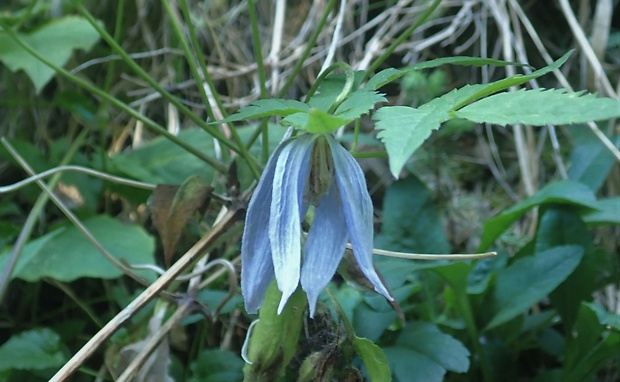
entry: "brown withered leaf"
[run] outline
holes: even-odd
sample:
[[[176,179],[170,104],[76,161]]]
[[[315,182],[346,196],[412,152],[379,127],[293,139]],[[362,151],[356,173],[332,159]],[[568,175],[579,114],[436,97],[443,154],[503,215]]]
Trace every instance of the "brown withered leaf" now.
[[[175,254],[175,250],[184,228],[186,224],[198,209],[206,208],[210,200],[212,189],[203,179],[197,176],[192,176],[185,181],[181,186],[169,185],[158,185],[154,191],[151,199],[150,208],[153,222],[161,238],[164,252],[164,257],[165,261],[168,266],[173,262]]]

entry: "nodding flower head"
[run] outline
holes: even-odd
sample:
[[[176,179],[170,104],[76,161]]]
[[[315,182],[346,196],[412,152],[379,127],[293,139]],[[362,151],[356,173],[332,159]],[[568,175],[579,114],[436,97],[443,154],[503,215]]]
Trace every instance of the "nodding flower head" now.
[[[269,160],[248,207],[242,242],[242,260],[241,283],[246,309],[250,313],[255,313],[263,302],[267,288],[274,276],[282,296],[278,309],[279,315],[300,282],[307,296],[312,317],[319,294],[332,278],[344,253],[347,242],[351,242],[354,256],[361,270],[373,285],[375,290],[389,300],[393,299],[375,271],[372,261],[373,209],[362,170],[354,158],[329,134],[306,134],[285,141],[279,145]],[[314,217],[307,236],[303,241],[302,222],[310,205],[315,206]]]

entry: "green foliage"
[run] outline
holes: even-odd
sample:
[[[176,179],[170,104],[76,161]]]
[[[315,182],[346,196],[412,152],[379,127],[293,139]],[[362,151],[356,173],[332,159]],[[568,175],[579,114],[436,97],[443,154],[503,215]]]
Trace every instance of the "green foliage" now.
[[[108,261],[75,226],[58,228],[30,242],[26,245],[11,277],[33,282],[48,277],[60,281],[71,281],[83,277],[90,277],[108,279],[120,277],[123,273]],[[97,216],[83,222],[86,227],[113,256],[120,260],[138,264],[153,264],[154,239],[139,226],[127,224],[107,216]],[[10,253],[6,251],[0,255],[0,268],[4,268]],[[148,271],[145,275],[151,275]]]
[[[98,33],[85,19],[75,16],[68,16],[54,21],[42,26],[36,30],[27,34],[18,34],[17,36],[23,43],[28,45],[52,63],[60,67],[65,66],[74,49],[90,50],[99,39]],[[0,30],[0,60],[12,71],[24,70],[35,85],[36,92],[40,92],[43,87],[54,77],[55,71],[29,54],[12,38]]]
[[[244,364],[242,359],[235,354],[229,351],[221,350],[203,350],[192,363],[190,367],[192,375],[188,381],[193,382],[238,382],[243,380],[243,374],[242,369]]]
[[[462,374],[469,369],[469,352],[461,343],[450,336],[440,332],[436,326],[428,323],[415,322],[408,325],[400,334],[394,345],[385,349],[391,367],[394,375],[398,381],[422,380],[432,382],[441,382],[447,369]]]
[[[493,95],[466,106],[455,112],[456,117],[467,119],[471,121],[480,123],[484,122],[501,125],[516,124],[520,123],[539,126],[549,124],[569,124],[608,119],[620,117],[620,101],[609,98],[598,98],[593,94],[569,93],[564,90],[546,90],[542,89],[526,90],[522,89],[515,92],[506,92]]]
[[[497,273],[497,280],[494,292],[494,304],[496,313],[486,327],[487,330],[498,326],[521,314],[556,288],[575,270],[583,255],[583,249],[576,246],[562,246],[552,248],[532,256],[525,257]]]
[[[16,369],[19,370],[42,370],[54,368],[61,366],[67,359],[67,353],[65,348],[59,335],[53,331],[47,328],[42,328],[25,331],[14,335],[6,342],[0,346],[0,372]]]

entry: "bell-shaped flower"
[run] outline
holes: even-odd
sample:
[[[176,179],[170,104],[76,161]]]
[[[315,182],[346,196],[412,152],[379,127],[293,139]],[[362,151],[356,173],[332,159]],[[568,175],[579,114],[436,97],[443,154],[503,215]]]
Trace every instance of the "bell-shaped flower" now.
[[[377,291],[389,300],[394,300],[374,269],[372,260],[373,226],[373,208],[362,170],[352,155],[329,134],[306,134],[285,141],[279,145],[269,160],[248,207],[242,242],[242,260],[241,283],[246,309],[250,313],[255,313],[262,304],[267,289],[274,276],[282,296],[278,309],[278,315],[300,283],[307,296],[312,317],[319,294],[332,278],[343,256],[347,242],[351,243],[354,256],[361,270]],[[315,207],[313,220],[305,240],[302,231],[302,223],[310,205]]]

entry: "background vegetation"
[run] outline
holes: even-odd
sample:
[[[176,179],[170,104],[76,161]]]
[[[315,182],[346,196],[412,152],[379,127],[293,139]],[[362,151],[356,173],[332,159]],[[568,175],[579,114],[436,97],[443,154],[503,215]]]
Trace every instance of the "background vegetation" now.
[[[543,67],[572,49],[577,49],[560,71],[528,83],[527,87],[584,89],[618,100],[620,85],[620,13],[617,0],[579,1],[442,1],[427,19],[422,18],[432,1],[177,1],[121,0],[117,2],[11,1],[0,4],[0,222],[0,381],[48,381],[88,340],[93,354],[78,363],[70,380],[123,380],[134,373],[139,381],[234,381],[243,379],[242,348],[253,316],[246,315],[237,286],[242,215],[243,196],[261,169],[242,159],[251,156],[263,163],[287,130],[268,121],[207,126],[257,99],[270,97],[303,99],[326,62],[343,61],[360,71],[399,68],[427,60],[458,55],[495,58]],[[617,381],[620,377],[620,152],[620,135],[616,119],[589,125],[531,127],[482,125],[454,119],[433,134],[406,164],[398,180],[392,179],[386,158],[368,154],[382,150],[370,117],[361,119],[358,148],[376,210],[376,248],[413,253],[470,253],[496,249],[496,258],[468,262],[403,260],[376,256],[376,264],[399,303],[396,310],[378,296],[359,290],[337,277],[328,289],[359,337],[373,341],[385,352],[394,381]],[[360,380],[375,372],[350,338],[327,295],[318,318],[307,321],[283,380]],[[446,66],[413,72],[380,89],[391,105],[418,106],[459,86],[502,79],[524,68]],[[174,281],[154,299],[143,302],[140,292],[190,249],[194,273]],[[32,175],[69,165],[86,167],[112,176],[105,178],[67,168],[26,185],[10,186]],[[118,312],[146,303],[121,326]],[[347,146],[352,140],[352,129],[344,129],[338,137]],[[108,323],[110,338],[94,337]],[[236,142],[246,143],[250,152],[232,148]],[[30,53],[15,41],[23,41],[34,50]],[[424,20],[411,34],[406,30]],[[258,138],[268,129],[269,140]]]

